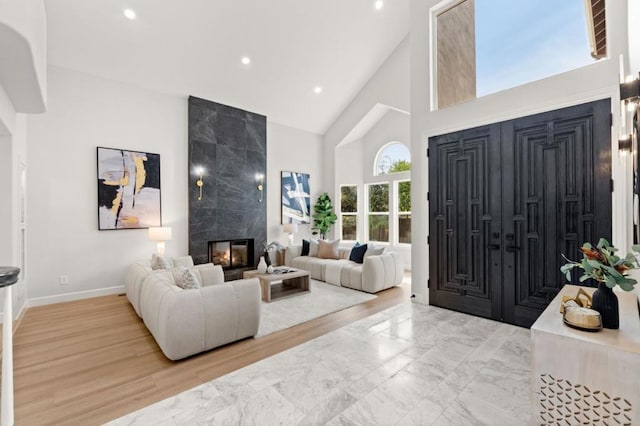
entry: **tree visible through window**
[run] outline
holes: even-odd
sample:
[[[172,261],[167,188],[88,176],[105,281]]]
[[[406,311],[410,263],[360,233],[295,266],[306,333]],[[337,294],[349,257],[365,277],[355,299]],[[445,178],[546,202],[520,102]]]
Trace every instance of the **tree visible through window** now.
[[[357,186],[353,185],[346,185],[341,187],[341,218],[342,240],[357,240],[357,217],[358,213],[357,200]]]
[[[411,167],[410,153],[408,148],[403,143],[395,142],[384,146],[378,153],[376,159],[374,175],[384,175],[401,172],[410,171]]]
[[[411,243],[411,181],[402,181],[398,183],[398,188],[397,192],[398,196],[398,242],[409,244]]]
[[[369,214],[369,240],[384,242],[389,242],[389,184],[377,184],[369,185],[369,189],[368,193],[369,197],[369,206],[368,210]]]

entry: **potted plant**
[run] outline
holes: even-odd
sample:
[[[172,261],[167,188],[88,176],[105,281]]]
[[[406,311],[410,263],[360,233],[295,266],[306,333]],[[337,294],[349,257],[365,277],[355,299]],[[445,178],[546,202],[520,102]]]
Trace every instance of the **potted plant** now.
[[[579,279],[580,283],[592,278],[598,282],[598,289],[592,294],[592,308],[600,313],[604,328],[617,329],[619,325],[618,297],[612,291],[616,285],[625,291],[632,291],[637,281],[628,277],[628,272],[640,266],[635,253],[640,253],[640,245],[632,245],[632,251],[623,257],[617,255],[618,249],[613,246],[605,239],[601,238],[595,248],[589,243],[584,243],[580,249],[583,254],[583,259],[579,262],[570,260],[563,255],[564,259],[568,262],[560,268],[561,272],[566,274],[567,280],[571,282],[571,271],[576,268],[583,270],[583,274]]]
[[[331,200],[328,193],[324,192],[319,197],[314,207],[314,212],[313,216],[314,224],[312,228],[312,234],[315,235],[320,234],[322,240],[326,235],[330,229],[330,227],[336,223],[337,217],[334,212]]]

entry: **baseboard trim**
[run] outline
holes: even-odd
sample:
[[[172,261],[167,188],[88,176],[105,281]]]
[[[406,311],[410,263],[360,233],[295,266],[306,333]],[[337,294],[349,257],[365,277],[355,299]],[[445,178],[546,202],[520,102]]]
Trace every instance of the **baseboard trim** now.
[[[429,305],[429,302],[428,293],[414,293],[415,297],[411,300],[415,303],[426,305]]]
[[[27,299],[26,307],[30,308],[33,307],[65,302],[80,300],[89,298],[125,293],[125,286],[114,286],[116,287],[111,287],[93,290],[82,291],[62,294],[58,295]]]
[[[25,301],[21,307],[18,314],[16,318],[13,322],[13,326],[12,328],[14,336],[27,310],[27,302]]]

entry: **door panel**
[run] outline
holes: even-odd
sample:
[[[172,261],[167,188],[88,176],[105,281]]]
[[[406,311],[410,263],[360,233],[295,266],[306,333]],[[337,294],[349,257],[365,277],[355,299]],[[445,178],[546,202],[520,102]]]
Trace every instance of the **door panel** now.
[[[499,126],[494,125],[437,138],[430,145],[430,161],[437,163],[439,167],[430,167],[430,185],[439,189],[430,192],[430,204],[432,213],[430,217],[431,271],[431,285],[430,298],[436,304],[490,318],[494,316],[492,304],[493,293],[501,290],[493,288],[501,280],[493,275],[500,272],[494,265],[499,265],[499,251],[490,247],[499,244],[500,228],[500,182],[499,145],[490,142],[499,136]]]
[[[430,300],[432,304],[529,327],[566,282],[559,270],[562,263],[561,253],[576,259],[581,244],[586,241],[596,242],[599,237],[611,238],[611,203],[610,100],[605,100],[432,138],[429,142],[430,237]]]
[[[514,238],[506,244],[505,257],[504,317],[506,322],[529,327],[567,281],[559,269],[563,263],[562,254],[575,258],[582,243],[588,241],[595,243],[601,236],[611,240],[610,141],[610,127],[609,122],[610,102],[606,100],[515,120],[503,126],[503,206],[505,238]]]

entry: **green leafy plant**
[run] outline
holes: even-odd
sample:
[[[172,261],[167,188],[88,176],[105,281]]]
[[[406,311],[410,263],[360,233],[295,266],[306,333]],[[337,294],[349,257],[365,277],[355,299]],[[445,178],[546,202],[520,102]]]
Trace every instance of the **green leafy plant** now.
[[[583,270],[583,274],[579,279],[581,283],[588,279],[593,279],[604,284],[608,287],[612,289],[617,285],[626,291],[632,291],[637,281],[627,276],[630,270],[637,269],[640,265],[635,253],[640,253],[640,245],[632,245],[632,251],[623,257],[617,256],[618,249],[613,246],[605,239],[601,238],[595,248],[589,243],[584,243],[580,249],[583,254],[583,259],[579,262],[570,260],[563,255],[564,259],[568,262],[560,268],[561,272],[566,274],[567,280],[571,282],[571,271],[576,268]]]
[[[328,193],[324,192],[319,197],[314,206],[314,212],[313,216],[314,224],[312,228],[312,234],[315,235],[319,234],[323,240],[330,229],[330,227],[336,223],[337,217],[334,211],[331,200]]]

